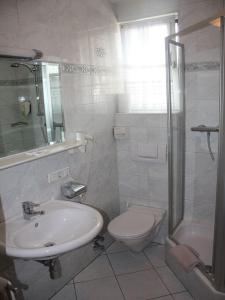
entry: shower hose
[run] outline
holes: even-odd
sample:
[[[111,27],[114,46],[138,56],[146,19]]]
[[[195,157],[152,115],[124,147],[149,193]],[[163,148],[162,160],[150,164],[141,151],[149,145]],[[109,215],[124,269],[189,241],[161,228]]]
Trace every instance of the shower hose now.
[[[215,159],[214,155],[212,151],[210,137],[210,132],[207,132],[207,143],[209,151],[210,156],[213,161],[215,161]]]

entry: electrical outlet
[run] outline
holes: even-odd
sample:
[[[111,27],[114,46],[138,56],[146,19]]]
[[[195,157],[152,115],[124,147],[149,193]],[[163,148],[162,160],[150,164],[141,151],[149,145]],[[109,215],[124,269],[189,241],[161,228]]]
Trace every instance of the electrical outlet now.
[[[59,180],[68,176],[69,176],[70,172],[69,167],[66,167],[66,168],[58,170],[54,172],[48,174],[48,183],[51,183]]]

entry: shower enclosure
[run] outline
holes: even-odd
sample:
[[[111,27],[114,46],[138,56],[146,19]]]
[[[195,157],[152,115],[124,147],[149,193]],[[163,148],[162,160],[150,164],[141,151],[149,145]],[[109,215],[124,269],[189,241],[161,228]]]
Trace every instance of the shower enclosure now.
[[[167,249],[166,254],[167,262],[195,298],[199,300],[225,299],[225,162],[225,48],[225,12],[208,19],[170,36],[166,40],[167,66],[168,121],[168,147],[169,169],[169,236],[167,240]],[[169,249],[178,244],[184,244],[189,246],[199,253],[201,263],[192,271],[187,274],[171,255]]]

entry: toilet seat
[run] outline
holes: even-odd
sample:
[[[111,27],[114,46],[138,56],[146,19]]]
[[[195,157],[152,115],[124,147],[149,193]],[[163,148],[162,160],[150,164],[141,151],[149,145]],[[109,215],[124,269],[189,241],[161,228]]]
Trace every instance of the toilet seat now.
[[[149,233],[154,226],[156,222],[155,217],[153,214],[140,212],[139,211],[135,211],[135,209],[131,209],[120,215],[111,221],[108,226],[108,230],[110,234],[116,238],[120,239],[139,238]]]

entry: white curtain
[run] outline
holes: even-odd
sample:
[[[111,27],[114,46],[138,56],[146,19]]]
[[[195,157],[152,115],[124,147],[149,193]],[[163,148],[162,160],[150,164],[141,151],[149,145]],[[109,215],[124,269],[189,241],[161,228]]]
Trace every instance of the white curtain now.
[[[123,67],[125,87],[125,94],[121,97],[121,101],[125,101],[125,112],[138,112],[142,113],[146,112],[155,113],[162,113],[166,112],[166,85],[165,38],[170,34],[171,20],[151,20],[129,23],[121,26],[121,33],[123,56]]]

